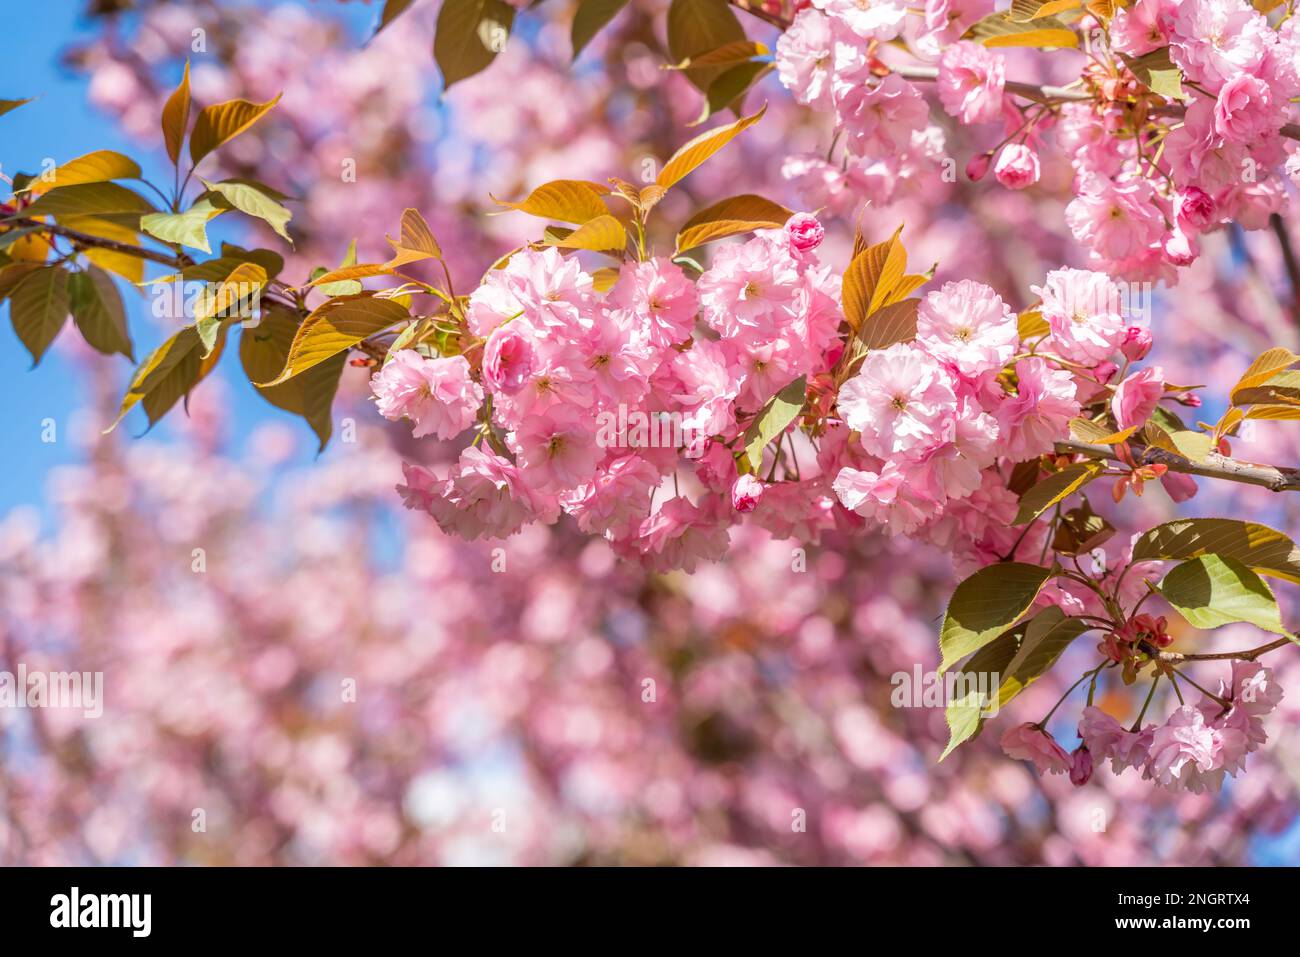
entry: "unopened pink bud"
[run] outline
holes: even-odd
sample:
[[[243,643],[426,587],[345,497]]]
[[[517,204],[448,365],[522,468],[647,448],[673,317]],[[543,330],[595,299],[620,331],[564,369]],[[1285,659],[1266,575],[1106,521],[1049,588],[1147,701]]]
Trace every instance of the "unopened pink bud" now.
[[[991,163],[991,154],[987,153],[974,155],[967,163],[965,172],[968,178],[972,181],[979,181],[988,173]]]
[[[1175,228],[1165,238],[1163,242],[1163,251],[1166,259],[1172,264],[1178,266],[1186,266],[1192,264],[1199,256],[1199,244],[1179,228]]]
[[[764,485],[752,475],[747,474],[739,477],[732,486],[731,495],[732,504],[736,511],[743,513],[752,512],[757,506],[764,492]]]
[[[1023,189],[1037,182],[1040,176],[1040,167],[1037,153],[1025,144],[1013,143],[1003,148],[996,163],[994,171],[997,179],[1005,187],[1011,189]]]
[[[1174,205],[1175,218],[1179,227],[1188,235],[1195,235],[1205,231],[1215,224],[1216,210],[1214,199],[1198,187],[1189,186],[1175,198]]]
[[[1150,352],[1153,340],[1150,331],[1138,326],[1129,326],[1126,331],[1125,339],[1121,345],[1121,351],[1128,360],[1134,362],[1142,360]]]
[[[825,237],[825,229],[815,216],[807,213],[797,213],[786,222],[784,229],[791,247],[798,252],[808,252],[819,246]]]
[[[1093,774],[1093,763],[1090,752],[1087,747],[1081,745],[1071,754],[1071,764],[1069,775],[1071,782],[1076,786],[1083,786],[1087,784]]]

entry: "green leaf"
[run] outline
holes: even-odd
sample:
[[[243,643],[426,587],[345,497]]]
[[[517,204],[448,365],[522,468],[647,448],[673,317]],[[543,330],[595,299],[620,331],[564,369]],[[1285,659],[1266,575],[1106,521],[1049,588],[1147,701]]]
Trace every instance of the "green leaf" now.
[[[133,225],[137,223],[142,213],[152,213],[155,209],[144,197],[127,188],[111,182],[99,182],[59,187],[52,189],[22,211],[26,217],[53,216],[57,218],[76,217],[93,217],[115,222],[124,221]]]
[[[744,194],[725,199],[698,212],[685,223],[677,235],[676,248],[678,253],[727,237],[756,230],[781,228],[794,213],[783,206],[756,194]]]
[[[376,297],[372,293],[331,299],[311,313],[301,324],[288,351],[283,368],[275,378],[254,384],[264,386],[277,385],[352,347],[364,339],[410,317],[408,309],[393,300]]]
[[[302,417],[313,430],[319,441],[318,451],[324,449],[332,433],[332,405],[347,358],[346,352],[341,352],[317,364],[302,374],[274,386],[261,386],[256,384],[275,377],[285,365],[299,325],[297,314],[269,302],[263,310],[262,320],[257,326],[242,329],[240,341],[240,360],[246,375],[262,397],[277,407]]]
[[[1159,525],[1142,534],[1133,544],[1133,561],[1190,559],[1212,554],[1236,560],[1258,573],[1300,584],[1300,551],[1290,537],[1265,525],[1233,519],[1213,518],[1179,519]]]
[[[1174,453],[1194,462],[1205,462],[1214,448],[1212,437],[1207,433],[1185,429],[1170,430],[1155,422],[1153,417],[1144,427],[1144,435],[1149,445]]]
[[[1283,627],[1278,606],[1270,588],[1258,575],[1236,559],[1214,554],[1207,554],[1181,563],[1169,572],[1160,586],[1161,594],[1194,628],[1213,629],[1234,622],[1246,622],[1273,633],[1290,636],[1289,632]]]
[[[1162,47],[1137,57],[1120,54],[1121,58],[1138,80],[1155,93],[1170,99],[1183,99],[1186,95],[1182,87],[1182,75],[1180,69],[1171,62],[1169,47]]]
[[[666,68],[674,70],[683,70],[693,67],[718,66],[729,67],[761,57],[769,55],[770,51],[765,44],[747,39],[730,42],[719,48],[689,58]]]
[[[951,738],[939,760],[946,758],[957,746],[977,733],[985,718],[1003,707],[1053,666],[1070,643],[1091,628],[1085,621],[1067,616],[1058,606],[1050,606],[996,638],[971,657],[957,674],[975,678],[964,681],[968,693],[949,701],[946,716]],[[997,689],[991,694],[978,692],[980,686],[986,689]]]
[[[7,262],[0,266],[0,302],[9,297],[17,287],[29,274],[45,267],[40,263],[28,261],[19,261],[15,262]]]
[[[776,69],[775,64],[768,62],[746,62],[727,68],[710,83],[706,92],[704,104],[698,117],[688,125],[696,127],[717,113],[733,107],[739,111],[746,93],[769,73]]]
[[[85,271],[72,274],[69,279],[70,308],[76,325],[86,342],[93,348],[105,355],[121,354],[134,361],[132,345],[128,332],[125,312],[121,296],[111,277],[102,269],[92,266]]]
[[[214,350],[220,329],[234,317],[249,318],[260,301],[261,292],[267,282],[266,272],[259,264],[242,262],[219,280],[210,282],[195,302],[194,325],[203,345],[202,357],[206,358]]]
[[[1013,524],[1019,525],[1030,521],[1083,487],[1104,471],[1104,465],[1096,462],[1083,462],[1070,465],[1051,475],[1031,488],[1020,498],[1019,509]]]
[[[118,415],[104,432],[110,433],[136,405],[142,403],[151,427],[214,368],[223,350],[226,333],[222,330],[212,354],[205,360],[201,355],[202,344],[195,327],[189,326],[180,330],[157,348],[139,365],[123,398]]]
[[[979,734],[986,716],[991,716],[999,685],[1023,638],[1027,623],[1022,623],[1015,628],[1005,632],[976,652],[956,674],[956,682],[952,685],[953,691],[946,704],[945,719],[949,729],[949,741],[938,759],[941,763],[961,744]]]
[[[1033,604],[1039,592],[1052,575],[1052,569],[1031,564],[1003,562],[983,568],[959,584],[950,601],[940,635],[941,660],[940,672],[981,648],[998,635],[1015,624]]]
[[[745,40],[746,36],[743,28],[726,0],[672,0],[667,16],[667,38],[672,62],[677,63],[723,47],[732,42]],[[694,67],[685,71],[690,83],[705,92],[722,71],[722,67]]]
[[[999,691],[999,707],[1004,706],[1031,683],[1050,669],[1069,645],[1078,637],[1091,629],[1085,620],[1068,616],[1057,606],[1049,606],[1030,618],[1023,639],[1005,673]]]
[[[214,150],[247,130],[278,104],[280,95],[271,100],[260,104],[241,99],[231,100],[204,108],[199,114],[190,138],[190,154],[192,164],[196,167],[201,160]]]
[[[206,233],[206,224],[224,211],[205,198],[200,198],[186,211],[179,213],[153,213],[140,218],[140,227],[144,232],[167,242],[180,244],[212,253]]]
[[[752,469],[757,470],[761,463],[763,449],[781,434],[797,418],[803,407],[806,397],[806,376],[800,376],[769,399],[759,411],[745,432],[745,454]]]
[[[262,220],[269,224],[276,233],[292,245],[292,240],[284,227],[293,215],[290,211],[261,189],[246,183],[234,181],[226,181],[213,183],[203,180],[205,187],[210,191],[217,194],[234,208],[248,215]]]
[[[438,16],[435,30],[434,55],[443,77],[444,92],[457,82],[483,71],[504,48],[512,27],[515,9],[504,0],[444,0]]]
[[[575,14],[571,32],[573,57],[575,61],[581,52],[594,36],[616,16],[627,4],[629,0],[582,0]]]
[[[16,333],[31,355],[35,367],[63,327],[69,312],[68,274],[62,267],[52,266],[39,269],[24,277],[10,296],[10,318]]]

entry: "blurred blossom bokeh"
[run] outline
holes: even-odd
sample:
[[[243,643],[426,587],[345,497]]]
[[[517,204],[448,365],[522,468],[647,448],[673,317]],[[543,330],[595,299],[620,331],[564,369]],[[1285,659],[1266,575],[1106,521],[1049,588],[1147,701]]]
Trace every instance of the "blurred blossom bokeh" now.
[[[1300,655],[1269,660],[1289,694],[1266,720],[1269,742],[1220,793],[1158,791],[1138,775],[1099,770],[1083,788],[1006,757],[998,743],[1003,728],[1047,713],[1093,653],[1092,643],[1025,691],[985,733],[939,763],[948,735],[942,708],[893,706],[894,675],[938,667],[938,625],[960,571],[939,547],[868,532],[830,534],[806,547],[750,524],[733,529],[728,556],[688,573],[655,574],[563,521],[498,542],[466,542],[444,535],[428,515],[400,508],[401,461],[450,462],[458,450],[412,440],[409,428],[378,416],[363,367],[344,370],[331,445],[320,456],[304,423],[258,402],[247,382],[217,374],[148,436],[142,421],[104,437],[130,369],[65,336],[2,413],[39,422],[42,392],[63,391],[78,408],[61,419],[57,459],[38,450],[7,467],[40,477],[41,495],[0,498],[0,669],[103,672],[104,712],[0,708],[0,864],[293,864],[1077,865],[1300,864]],[[193,1],[81,18],[74,36],[32,47],[31,77],[62,69],[81,90],[83,110],[156,158],[163,153],[157,116],[188,58],[196,101],[283,98],[273,114],[219,155],[218,174],[255,176],[295,198],[287,275],[338,265],[354,238],[360,262],[381,261],[405,207],[421,209],[466,284],[529,235],[530,222],[495,205],[547,180],[633,177],[645,158],[668,156],[687,136],[701,99],[680,72],[664,71],[663,0],[636,0],[570,64],[571,1],[538,5],[491,68],[443,95],[430,51],[436,5],[422,3],[370,41],[379,4]],[[913,262],[937,265],[936,280],[978,277],[1019,311],[1048,269],[1085,263],[1063,220],[1072,177],[1066,160],[1045,155],[1039,186],[1017,193],[965,181],[903,184],[887,207],[865,211],[872,236],[905,222]],[[1149,314],[1169,382],[1230,384],[1264,347],[1300,344],[1273,235],[1234,228],[1203,236],[1203,255],[1174,286],[1154,286]],[[679,222],[719,196],[758,190],[798,210],[809,205],[780,171],[786,158],[826,148],[830,120],[797,104],[772,75],[750,96],[769,105],[766,119],[664,201],[664,222]],[[1118,509],[1103,493],[1093,503],[1127,536],[1174,515],[1228,514],[1298,528],[1295,498],[1237,484],[1202,482],[1197,497],[1178,505],[1158,488]],[[1295,423],[1259,421],[1233,447],[1246,459],[1300,465]],[[1227,649],[1258,643],[1247,625],[1202,635],[1177,622],[1174,648]],[[827,209],[827,261],[849,255],[857,211]],[[141,297],[131,317],[138,355],[170,333]],[[942,117],[950,153],[965,157],[987,147],[979,131]],[[1146,685],[1105,689],[1116,714],[1140,708]],[[1065,712],[1050,728],[1068,750],[1079,740]],[[1034,58],[1011,51],[1016,76],[1035,78]],[[1201,664],[1205,685],[1227,677],[1227,663]],[[1296,612],[1291,586],[1277,588],[1285,617]],[[774,46],[776,30],[760,25],[751,33]],[[206,52],[191,52],[194,30],[204,30]],[[230,241],[276,242],[253,231]]]

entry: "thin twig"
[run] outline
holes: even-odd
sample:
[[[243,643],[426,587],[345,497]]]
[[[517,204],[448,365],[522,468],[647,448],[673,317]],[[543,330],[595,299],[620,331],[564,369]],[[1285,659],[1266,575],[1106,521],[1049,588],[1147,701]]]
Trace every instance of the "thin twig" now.
[[[1264,654],[1293,643],[1292,639],[1284,637],[1264,645],[1251,649],[1229,652],[1184,654],[1180,653],[1160,651],[1154,655],[1162,661],[1173,662],[1215,660],[1234,660],[1255,661]]]
[[[1272,213],[1269,218],[1269,224],[1276,236],[1289,282],[1290,292],[1290,311],[1293,321],[1300,321],[1300,264],[1297,259],[1286,224],[1278,213]]]

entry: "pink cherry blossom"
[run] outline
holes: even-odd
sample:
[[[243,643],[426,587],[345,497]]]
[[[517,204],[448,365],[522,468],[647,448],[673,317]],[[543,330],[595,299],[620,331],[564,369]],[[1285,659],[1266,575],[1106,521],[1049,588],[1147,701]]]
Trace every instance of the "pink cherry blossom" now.
[[[1056,442],[1068,435],[1068,420],[1079,413],[1075,382],[1068,372],[1050,367],[1044,359],[1033,357],[1016,361],[1016,394],[1003,400],[996,410],[1003,453],[1015,461],[1031,458],[1051,450]]]
[[[1221,764],[1223,741],[1207,721],[1201,710],[1191,705],[1186,705],[1177,709],[1164,725],[1156,728],[1152,740],[1147,771],[1159,784],[1166,786],[1184,785],[1196,790],[1202,790],[1203,776]]]
[[[395,352],[372,383],[379,412],[390,420],[410,419],[414,425],[413,435],[417,438],[429,435],[442,439],[453,438],[473,423],[484,398],[483,389],[471,378],[468,361],[462,356],[425,358],[415,351],[408,349]]]
[[[1031,287],[1042,300],[1041,311],[1051,330],[1051,348],[1066,359],[1089,364],[1109,359],[1124,341],[1127,327],[1122,316],[1123,302],[1120,288],[1103,273],[1067,268],[1049,272],[1042,286]]]
[[[684,497],[675,497],[665,502],[659,509],[642,523],[636,544],[641,553],[646,556],[654,567],[661,570],[681,569],[687,572],[693,572],[700,561],[716,561],[727,550],[728,534],[715,509],[697,507]]]
[[[1071,756],[1060,747],[1050,734],[1035,724],[1025,723],[1011,728],[1003,734],[1000,743],[1004,752],[1013,759],[1031,761],[1039,773],[1063,774],[1069,772],[1072,766]]]
[[[832,90],[832,76],[835,43],[831,20],[817,9],[805,8],[797,14],[792,24],[778,39],[776,47],[776,62],[782,84],[791,91],[798,102],[820,110],[833,109]]]
[[[742,244],[723,246],[715,255],[712,266],[699,278],[698,285],[702,316],[706,323],[723,335],[729,337],[751,334],[769,336],[775,333],[782,322],[790,317],[797,286],[798,266],[786,248],[764,237],[757,237]]]
[[[526,417],[521,426],[507,438],[519,458],[522,468],[520,474],[530,487],[543,492],[575,487],[591,480],[603,453],[596,440],[593,425],[588,414],[567,406],[556,406],[544,412]]]
[[[1234,76],[1224,84],[1219,91],[1214,110],[1215,130],[1229,142],[1248,143],[1262,136],[1273,133],[1281,123],[1279,113],[1274,106],[1271,90],[1267,83],[1252,75],[1243,73]]]
[[[619,280],[607,299],[611,309],[628,311],[634,316],[636,327],[643,329],[648,343],[658,349],[684,341],[691,335],[699,305],[695,284],[689,281],[679,266],[663,258],[656,258],[640,263],[626,263],[621,267]]]
[[[493,392],[511,394],[518,392],[532,374],[534,365],[534,349],[529,337],[521,328],[506,326],[495,329],[489,338],[484,350],[482,375],[484,384]]]
[[[444,479],[439,480],[426,470],[416,467],[406,468],[407,486],[399,486],[408,507],[428,511],[443,529],[468,540],[479,538],[505,538],[518,532],[524,524],[542,516],[516,467],[506,459],[476,447],[469,447],[462,452],[459,461]]]
[[[940,99],[947,112],[967,124],[996,121],[1002,114],[1005,77],[1005,62],[1002,55],[979,44],[962,40],[948,47],[940,59],[937,86]]]
[[[1112,399],[1111,408],[1120,429],[1126,429],[1144,424],[1156,409],[1164,392],[1164,373],[1160,366],[1150,366],[1128,376],[1117,386]]]
[[[849,468],[842,469],[833,481],[833,490],[844,507],[878,524],[891,536],[913,534],[934,512],[936,503],[918,494],[911,486],[902,470],[892,461],[886,463],[879,473]]]
[[[956,397],[940,365],[925,353],[910,344],[895,344],[886,349],[869,353],[857,375],[845,383],[840,392],[840,411],[849,426],[860,433],[863,447],[872,454],[883,457],[919,452],[941,440],[946,426],[957,411]]]
[[[1022,143],[1011,143],[1004,147],[999,154],[994,166],[994,173],[999,183],[1010,189],[1024,189],[1039,181],[1040,169],[1037,153],[1030,147]]]
[[[812,0],[814,5],[860,38],[886,41],[894,38],[900,33],[907,14],[907,8],[904,0],[826,0]]]
[[[972,279],[946,283],[940,290],[926,294],[918,309],[917,340],[936,358],[951,365],[962,377],[974,378],[985,372],[1000,370],[1014,355],[1019,338],[1015,316],[993,289]]]

